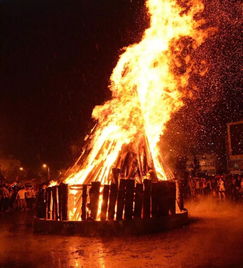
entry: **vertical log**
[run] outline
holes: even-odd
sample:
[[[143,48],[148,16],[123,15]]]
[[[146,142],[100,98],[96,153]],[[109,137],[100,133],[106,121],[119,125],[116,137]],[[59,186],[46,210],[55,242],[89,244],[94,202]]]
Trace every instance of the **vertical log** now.
[[[151,180],[149,180],[145,179],[144,182],[144,192],[143,209],[143,218],[145,219],[149,219],[150,217],[150,213],[151,199],[150,201],[151,193]]]
[[[83,185],[82,192],[82,198],[81,213],[81,218],[82,220],[86,220],[87,218],[86,210],[87,200],[87,185]]]
[[[92,185],[89,193],[90,195],[90,203],[91,213],[91,217],[94,221],[97,217],[98,208],[99,196],[100,182],[92,182]]]
[[[159,198],[158,200],[159,204],[158,213],[158,217],[165,216],[169,215],[169,204],[168,200],[169,192],[169,185],[168,181],[161,181],[158,183],[159,189]]]
[[[176,201],[176,186],[175,182],[171,182],[173,181],[169,182],[169,194],[168,198],[169,206],[169,211],[171,215],[175,215],[176,209],[175,203]]]
[[[109,191],[109,185],[104,185],[103,192],[103,197],[101,211],[101,220],[106,220],[107,212],[108,203]]]
[[[57,205],[57,220],[61,220],[60,215],[61,214],[60,211],[60,203],[59,190],[59,186],[56,186],[56,191]]]
[[[120,182],[118,193],[117,208],[117,212],[116,219],[118,220],[122,220],[123,213],[124,207],[125,192],[126,186],[126,181],[125,179],[121,179]]]
[[[126,180],[126,185],[125,202],[125,219],[127,220],[131,220],[133,215],[133,210],[134,192],[134,187],[135,181],[131,179],[127,179],[129,180]]]
[[[62,189],[62,184],[61,184],[57,187],[58,197],[58,210],[59,220],[62,220],[63,219],[62,214],[62,206],[63,202]]]
[[[181,179],[177,179],[176,181],[177,195],[176,197],[178,206],[181,211],[184,210],[185,210],[184,205],[184,196],[183,191],[184,193],[183,181]]]
[[[143,184],[138,183],[136,184],[135,197],[135,202],[134,217],[137,218],[141,218],[142,207],[143,197]]]
[[[68,220],[68,185],[66,184],[62,184],[62,220]]]
[[[57,188],[58,187],[54,186],[52,188],[52,195],[53,201],[52,206],[53,204],[52,211],[52,218],[53,220],[57,220],[58,216],[57,211]]]
[[[46,218],[46,206],[45,193],[45,189],[40,189],[37,197],[36,212],[37,217],[40,218]]]
[[[47,200],[45,201],[47,201],[46,204],[47,208],[46,213],[46,218],[49,219],[51,218],[51,189],[49,186],[46,190],[47,197],[46,195]]]
[[[68,199],[68,185],[63,183],[58,186],[59,208],[59,214],[60,220],[67,220],[68,218],[68,214],[67,210],[68,204],[67,205]]]
[[[159,207],[160,203],[159,201],[161,198],[160,194],[161,194],[160,192],[161,188],[159,183],[152,183],[152,190],[151,194],[152,204],[152,218],[158,218],[159,216]]]
[[[108,214],[108,218],[109,220],[113,220],[114,219],[115,209],[116,202],[117,198],[117,193],[118,189],[117,188],[117,184],[111,184],[110,188],[109,203]]]

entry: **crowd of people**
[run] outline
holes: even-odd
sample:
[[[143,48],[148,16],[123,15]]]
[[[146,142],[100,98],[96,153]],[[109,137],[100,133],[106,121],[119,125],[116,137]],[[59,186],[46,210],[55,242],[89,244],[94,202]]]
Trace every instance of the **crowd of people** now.
[[[18,210],[23,211],[30,210],[34,209],[36,201],[37,191],[32,185],[23,185],[16,183],[9,184],[5,183],[1,183],[3,184],[0,184],[0,211],[3,212],[15,211]]]
[[[237,201],[243,199],[243,176],[237,175],[216,175],[214,176],[189,176],[187,180],[185,180],[184,187],[184,196],[187,198],[195,199],[200,196],[204,196],[211,195],[221,200],[230,199],[228,200]]]
[[[181,183],[180,184],[181,189],[183,192],[184,199],[191,199],[195,200],[202,196],[206,196],[210,195],[221,200],[225,200],[226,199],[230,200],[235,201],[243,200],[243,176],[237,175],[218,175],[214,176],[190,176]],[[36,206],[36,201],[38,194],[38,189],[32,185],[27,184],[23,185],[16,183],[9,184],[5,183],[0,183],[0,212],[33,210]]]

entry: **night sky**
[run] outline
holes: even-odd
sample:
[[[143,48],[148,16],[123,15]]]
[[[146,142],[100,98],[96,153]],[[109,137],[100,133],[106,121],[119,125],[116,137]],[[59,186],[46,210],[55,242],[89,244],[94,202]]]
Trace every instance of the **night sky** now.
[[[74,0],[70,1],[40,0],[0,1],[1,17],[0,72],[0,153],[4,155],[12,155],[26,165],[33,166],[46,161],[55,168],[67,167],[74,160],[76,156],[71,149],[73,145],[81,145],[84,136],[93,123],[90,118],[93,107],[104,102],[110,95],[107,87],[110,74],[123,47],[140,40],[142,34],[148,23],[143,0]],[[177,114],[173,116],[174,122],[169,123],[177,134],[177,140],[190,144],[197,149],[223,151],[225,134],[225,123],[242,119],[241,109],[242,92],[240,86],[240,58],[242,54],[240,32],[240,1],[207,1],[205,15],[207,19],[206,27],[217,27],[218,31],[208,40],[200,51],[209,64],[209,71],[203,79],[198,81],[201,90],[197,97],[194,101],[185,100],[186,106]]]

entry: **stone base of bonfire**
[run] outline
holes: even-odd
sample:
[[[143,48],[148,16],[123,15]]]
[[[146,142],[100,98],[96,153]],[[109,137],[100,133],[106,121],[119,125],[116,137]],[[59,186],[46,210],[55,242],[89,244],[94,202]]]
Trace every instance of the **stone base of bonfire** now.
[[[37,216],[34,222],[34,232],[69,234],[94,235],[146,234],[165,230],[177,227],[187,222],[187,211],[176,213],[176,184],[172,181],[162,181],[154,183],[150,180],[146,180],[142,183],[135,183],[135,181],[130,179],[127,180],[123,179],[118,184],[102,185],[98,182],[94,182],[89,185],[76,185],[72,186],[64,184],[47,188],[38,198],[37,209]],[[70,191],[75,191],[76,203],[71,198]],[[179,196],[179,207],[183,208],[183,202]]]

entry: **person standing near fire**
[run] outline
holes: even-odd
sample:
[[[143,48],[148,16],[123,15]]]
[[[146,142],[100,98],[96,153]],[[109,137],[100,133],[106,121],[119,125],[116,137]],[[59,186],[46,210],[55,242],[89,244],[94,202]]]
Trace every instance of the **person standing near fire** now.
[[[225,200],[225,184],[223,179],[222,178],[221,176],[218,181],[218,185],[219,197],[220,200]]]
[[[18,191],[17,196],[18,208],[21,210],[26,210],[27,207],[26,202],[26,190],[24,187]]]

